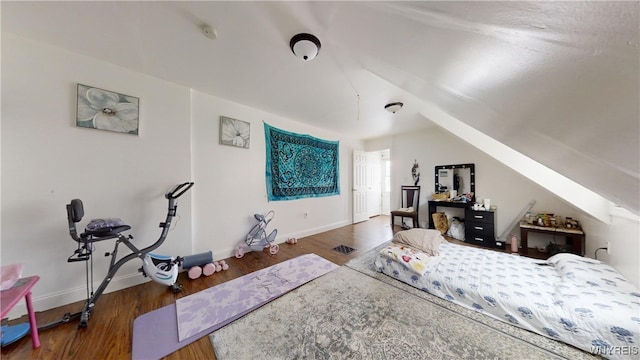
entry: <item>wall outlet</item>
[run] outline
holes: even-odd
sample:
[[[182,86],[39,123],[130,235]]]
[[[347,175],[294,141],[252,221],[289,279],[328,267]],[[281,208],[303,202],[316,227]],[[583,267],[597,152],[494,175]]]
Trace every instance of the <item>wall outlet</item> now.
[[[607,254],[610,254],[611,250],[611,245],[609,241],[606,243],[607,247],[606,245],[607,250]]]

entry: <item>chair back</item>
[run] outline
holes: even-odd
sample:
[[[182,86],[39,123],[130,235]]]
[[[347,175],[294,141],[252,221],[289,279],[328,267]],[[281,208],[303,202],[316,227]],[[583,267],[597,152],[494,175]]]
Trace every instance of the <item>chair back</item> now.
[[[73,199],[70,203],[66,205],[68,221],[69,232],[71,236],[75,241],[80,242],[80,240],[77,233],[76,224],[81,221],[84,215],[83,202],[79,199]]]
[[[413,207],[415,211],[418,211],[419,207],[420,190],[420,186],[409,186],[405,185],[401,187],[402,197],[402,207],[404,208]]]

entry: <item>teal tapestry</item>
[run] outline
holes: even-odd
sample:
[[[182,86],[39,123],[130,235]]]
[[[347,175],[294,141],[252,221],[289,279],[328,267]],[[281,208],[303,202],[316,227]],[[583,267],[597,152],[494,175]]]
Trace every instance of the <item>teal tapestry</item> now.
[[[298,134],[281,130],[264,123],[266,150],[266,181],[268,200],[273,201],[287,200],[311,197],[320,197],[336,195],[340,194],[339,181],[339,142],[323,140],[307,135]]]

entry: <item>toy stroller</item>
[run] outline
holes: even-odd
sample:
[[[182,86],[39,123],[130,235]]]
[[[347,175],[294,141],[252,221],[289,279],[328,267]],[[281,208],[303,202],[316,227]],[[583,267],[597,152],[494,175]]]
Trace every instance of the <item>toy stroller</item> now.
[[[275,255],[279,250],[279,246],[274,243],[278,229],[275,229],[267,236],[265,228],[273,218],[275,213],[272,209],[266,215],[256,214],[254,216],[258,222],[247,235],[246,240],[237,247],[235,256],[238,258],[242,258],[246,252],[255,251],[261,251],[266,248],[268,248],[271,255]]]

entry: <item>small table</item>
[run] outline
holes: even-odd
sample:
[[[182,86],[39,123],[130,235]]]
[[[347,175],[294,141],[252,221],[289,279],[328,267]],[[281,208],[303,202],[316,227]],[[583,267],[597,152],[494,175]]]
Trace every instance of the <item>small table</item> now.
[[[8,313],[20,300],[24,296],[29,318],[29,319],[33,348],[38,348],[40,344],[36,319],[31,297],[31,288],[39,281],[39,276],[32,276],[30,277],[22,278],[17,281],[14,286],[6,290],[0,291],[0,298],[1,318],[4,318]]]
[[[548,227],[533,225],[523,221],[520,223],[521,241],[523,255],[528,255],[528,233],[533,232],[554,235],[560,235],[566,238],[567,244],[571,245],[571,252],[584,257],[585,249],[585,234],[581,229],[577,229],[560,227]]]

